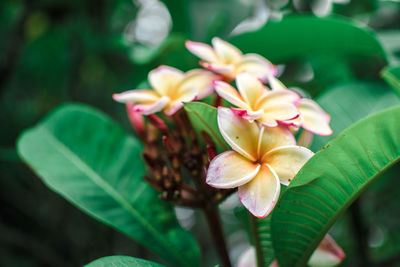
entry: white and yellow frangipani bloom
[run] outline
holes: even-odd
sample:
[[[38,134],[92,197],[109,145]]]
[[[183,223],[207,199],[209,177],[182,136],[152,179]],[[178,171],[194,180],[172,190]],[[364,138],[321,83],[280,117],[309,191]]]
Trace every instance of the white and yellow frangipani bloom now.
[[[333,132],[329,125],[330,121],[330,115],[325,112],[316,102],[310,99],[306,98],[301,98],[297,104],[297,108],[300,114],[299,117],[289,121],[286,121],[287,125],[291,125],[296,127],[300,126],[306,130],[312,133],[323,136],[330,136]],[[269,78],[269,83],[273,91],[277,92],[284,91],[288,90],[279,80],[271,75]]]
[[[228,80],[232,80],[235,79],[236,75],[242,72],[248,72],[262,80],[267,81],[269,75],[277,75],[277,67],[263,57],[257,54],[247,54],[243,55],[239,49],[227,42],[216,37],[212,39],[212,47],[208,44],[197,42],[187,41],[186,46],[189,51],[201,59],[200,64],[205,68],[223,76]]]
[[[223,137],[233,150],[226,151],[218,155],[211,161],[207,172],[206,183],[213,187],[226,189],[238,187],[239,198],[243,204],[254,216],[261,217],[265,217],[271,212],[275,205],[279,196],[280,190],[280,183],[288,185],[303,165],[314,153],[304,147],[296,146],[296,142],[292,134],[287,128],[282,126],[274,127],[261,127],[256,123],[251,123],[247,120],[235,114],[230,108],[218,107],[218,123],[219,129]]]
[[[238,91],[226,82],[220,81],[215,81],[214,86],[217,93],[220,96],[237,107],[238,108],[233,109],[237,114],[247,119],[251,122],[256,120],[265,126],[274,127],[278,125],[278,122],[292,120],[298,117],[299,115],[296,105],[300,98],[298,94],[290,90],[279,90],[273,91],[266,87],[256,78],[250,74],[245,72],[237,75],[236,80]]]
[[[146,89],[145,90],[139,89],[127,91],[122,93],[113,95],[113,99],[122,103],[130,103],[134,104],[134,111],[144,115],[149,115],[162,110],[168,115],[172,115],[183,106],[183,102],[189,102],[193,100],[201,99],[209,95],[213,92],[213,81],[218,78],[216,75],[211,72],[201,69],[195,69],[185,73],[172,67],[166,66],[161,66],[149,72],[148,79],[151,86],[154,90]]]

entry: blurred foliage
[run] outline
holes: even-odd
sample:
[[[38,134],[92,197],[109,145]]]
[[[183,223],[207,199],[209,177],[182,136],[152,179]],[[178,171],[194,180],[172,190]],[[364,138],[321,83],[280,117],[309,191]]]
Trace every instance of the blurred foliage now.
[[[375,32],[391,66],[385,77],[391,85],[399,83],[396,68],[400,63],[400,3],[395,1],[368,0],[364,1],[302,0],[165,0],[156,8],[150,6],[154,1],[107,0],[89,1],[69,0],[1,0],[0,5],[0,101],[1,108],[0,157],[0,266],[80,266],[104,255],[123,254],[155,260],[160,260],[141,246],[122,235],[91,219],[48,190],[19,159],[15,151],[15,140],[23,129],[33,125],[50,110],[64,102],[82,102],[99,108],[117,120],[129,131],[124,107],[113,102],[110,94],[134,88],[146,80],[148,71],[162,63],[186,70],[198,66],[196,58],[184,49],[184,39],[209,42],[214,35],[228,39],[232,30],[239,31],[237,27],[244,19],[249,30],[281,19],[284,13],[311,14],[336,18],[356,19],[358,25],[367,25]],[[387,266],[398,266],[400,251],[399,213],[400,201],[398,191],[400,167],[396,166],[373,184],[358,202],[362,225],[354,225],[353,213],[347,212],[332,228],[331,233],[348,255],[342,266],[362,266],[366,263]],[[289,86],[302,88],[314,97],[327,89],[362,78],[365,83],[371,81],[379,87],[389,90],[379,76],[383,63],[363,58],[348,58],[338,54],[320,53],[280,61],[281,79]],[[248,245],[246,234],[232,212],[236,199],[230,199],[222,205],[221,209],[232,257],[234,261]],[[200,242],[204,267],[215,264],[216,256],[205,230],[204,217],[181,209],[178,215]],[[252,46],[262,46],[275,37],[271,34],[240,48],[252,53]],[[162,33],[158,31],[160,27],[169,30],[165,39],[154,42]],[[339,46],[352,42],[339,34],[336,41]],[[285,34],[289,37],[293,34],[301,40],[302,36],[296,28]],[[322,38],[315,33],[306,32],[312,40]],[[171,23],[163,10],[163,4],[169,9]],[[367,240],[360,240],[359,228]],[[362,258],[367,248],[369,258]],[[165,16],[156,16],[156,11]],[[297,46],[296,42],[287,45]]]

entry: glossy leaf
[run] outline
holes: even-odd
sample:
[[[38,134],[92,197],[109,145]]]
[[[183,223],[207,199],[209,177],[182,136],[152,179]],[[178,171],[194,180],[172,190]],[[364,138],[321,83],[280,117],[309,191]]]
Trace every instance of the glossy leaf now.
[[[217,120],[217,108],[211,106],[207,104],[199,102],[191,102],[189,103],[185,103],[184,107],[188,114],[190,120],[197,133],[204,131],[209,134],[215,143],[215,144],[219,153],[220,152],[230,149],[229,148],[219,131]]]
[[[317,102],[331,115],[331,126],[334,132],[332,136],[315,136],[311,147],[313,151],[317,151],[329,141],[345,129],[362,118],[379,111],[392,106],[400,105],[400,100],[392,90],[383,84],[372,82],[353,81],[351,82],[338,85],[331,88],[317,98]]]
[[[161,267],[165,266],[154,262],[136,258],[127,256],[107,256],[109,257],[104,257],[93,261],[86,265],[84,266],[89,267],[107,267],[111,266],[126,267]]]
[[[290,266],[304,266],[311,254],[335,221],[368,186],[372,182],[400,159],[400,107],[395,107],[370,116],[356,123],[341,133],[306,163],[284,193],[272,216],[272,234],[275,253],[281,267]]]
[[[269,22],[263,27],[256,31],[243,34],[232,38],[231,42],[244,51],[250,53],[257,53],[263,55],[274,63],[277,64],[293,58],[302,57],[318,54],[335,55],[352,55],[365,56],[379,61],[383,64],[387,62],[386,56],[382,47],[371,31],[346,19],[337,17],[325,18],[320,18],[312,16],[288,16],[279,22]]]
[[[384,69],[381,73],[382,78],[399,94],[400,94],[400,66],[396,66],[398,67],[388,67]]]
[[[191,235],[180,227],[177,221],[172,207],[159,199],[156,192],[142,180],[142,175],[146,172],[140,156],[142,146],[139,141],[127,135],[119,126],[103,113],[84,105],[72,104],[59,107],[36,126],[24,132],[20,137],[18,143],[18,151],[21,157],[36,173],[46,185],[86,213],[135,239],[161,256],[175,266],[194,265],[198,264],[199,250]]]

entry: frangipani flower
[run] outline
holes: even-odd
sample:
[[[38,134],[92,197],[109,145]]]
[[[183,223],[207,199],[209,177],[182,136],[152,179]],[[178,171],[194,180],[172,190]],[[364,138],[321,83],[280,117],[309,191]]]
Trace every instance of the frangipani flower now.
[[[306,98],[302,98],[298,103],[297,107],[300,114],[299,117],[289,121],[288,124],[297,127],[301,126],[306,130],[312,133],[323,136],[328,136],[332,134],[332,130],[329,125],[330,121],[330,115],[325,112],[316,102],[310,99]],[[271,75],[269,78],[269,83],[273,91],[277,92],[282,91],[288,90],[280,81]]]
[[[275,205],[280,192],[280,183],[288,185],[302,166],[313,154],[311,151],[306,148],[295,145],[295,140],[291,132],[287,129],[281,126],[269,128],[270,127],[260,127],[255,123],[251,123],[247,120],[236,115],[231,109],[220,107],[218,110],[218,126],[223,137],[233,150],[224,152],[215,157],[210,163],[207,173],[206,182],[211,186],[225,189],[238,187],[239,198],[245,207],[254,215],[258,217],[264,217],[270,213]]]
[[[216,37],[212,39],[213,48],[207,44],[203,43],[188,41],[186,42],[186,46],[189,51],[200,58],[205,61],[200,61],[200,64],[205,68],[222,75],[230,80],[234,79],[236,75],[242,72],[248,72],[263,80],[268,80],[268,76],[277,74],[277,67],[263,57],[257,54],[247,54],[243,55],[239,49],[225,41],[224,41]]]
[[[345,254],[339,245],[335,242],[331,236],[327,234],[313,253],[308,261],[307,265],[313,267],[332,267],[337,265],[341,263],[344,259],[346,257]],[[254,247],[251,247],[243,253],[240,257],[238,261],[237,267],[256,267],[256,255]],[[274,260],[269,267],[277,267],[279,266],[276,260]]]
[[[238,107],[235,112],[250,121],[256,120],[260,122],[265,126],[274,127],[278,125],[278,122],[292,120],[300,116],[296,106],[298,100],[300,100],[300,96],[294,92],[289,90],[279,90],[271,91],[266,87],[257,79],[248,73],[239,73],[236,78],[236,83],[238,91],[228,84],[222,81],[215,81],[214,86],[217,93],[223,98]]]
[[[113,95],[113,99],[119,102],[126,103],[130,103],[134,104],[133,110],[144,115],[149,115],[162,110],[168,115],[172,115],[183,106],[183,102],[188,102],[197,99],[201,99],[209,95],[213,92],[212,82],[218,77],[215,74],[201,69],[197,69],[184,73],[177,69],[167,66],[161,66],[149,72],[148,79],[151,85],[154,90],[144,90],[140,89],[127,91],[122,93]]]

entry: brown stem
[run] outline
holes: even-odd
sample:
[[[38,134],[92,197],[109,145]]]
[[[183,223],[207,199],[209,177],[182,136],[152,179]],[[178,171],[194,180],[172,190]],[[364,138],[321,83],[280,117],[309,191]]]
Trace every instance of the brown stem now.
[[[217,207],[213,205],[211,206],[212,205],[204,207],[204,211],[207,221],[212,237],[215,246],[222,262],[222,266],[227,267],[232,267],[227,250],[224,233],[223,230],[218,212]]]

